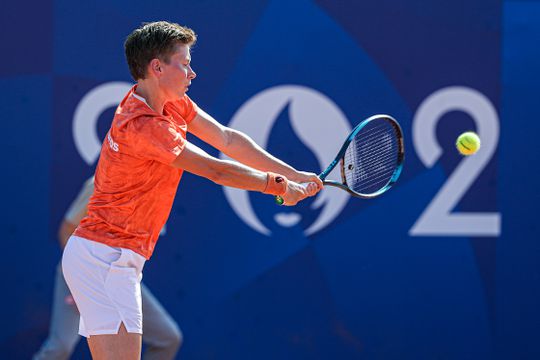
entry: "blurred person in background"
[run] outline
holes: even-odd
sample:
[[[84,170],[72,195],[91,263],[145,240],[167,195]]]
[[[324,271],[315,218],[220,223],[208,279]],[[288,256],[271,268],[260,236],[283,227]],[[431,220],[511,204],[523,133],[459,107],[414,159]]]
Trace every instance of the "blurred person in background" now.
[[[65,282],[60,263],[57,265],[51,319],[48,337],[34,356],[32,360],[59,360],[68,359],[81,339],[78,333],[80,315],[72,296]],[[142,359],[149,360],[165,360],[174,358],[182,342],[182,333],[177,324],[143,283],[141,285],[143,322],[145,332],[142,340],[145,344],[145,351]],[[94,190],[94,176],[85,182],[79,193],[68,209],[58,231],[58,239],[62,249],[82,218],[86,215],[88,201]]]

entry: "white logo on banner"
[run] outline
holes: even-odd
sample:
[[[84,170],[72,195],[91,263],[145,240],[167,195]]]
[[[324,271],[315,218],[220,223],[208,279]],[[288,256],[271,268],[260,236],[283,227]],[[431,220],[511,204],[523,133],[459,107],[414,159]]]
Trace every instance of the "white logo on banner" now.
[[[93,165],[100,153],[102,141],[99,138],[97,132],[97,125],[99,117],[104,111],[113,106],[117,106],[133,85],[126,82],[109,82],[100,85],[94,88],[83,97],[75,110],[73,121],[73,136],[75,145],[80,155],[88,165]]]
[[[350,125],[344,114],[332,100],[319,92],[307,87],[288,85],[267,89],[249,99],[234,115],[229,126],[247,134],[262,147],[266,147],[272,127],[284,108],[289,104],[289,118],[294,132],[302,142],[316,157],[321,169],[326,168],[334,159],[340,146],[351,130]],[[339,190],[327,187],[317,195],[312,207],[316,209],[324,206],[319,216],[310,227],[305,230],[305,235],[311,235],[322,229],[332,222],[345,206],[349,197],[347,193]],[[258,219],[251,205],[247,191],[227,187],[223,187],[226,197],[234,211],[248,226],[265,235],[270,235],[271,231]],[[282,226],[287,227],[293,226],[301,220],[300,214],[292,213],[278,213],[275,217],[276,222]],[[320,169],[300,169],[316,172]],[[224,154],[220,154],[220,158],[227,158]],[[299,144],[289,144],[294,147]]]

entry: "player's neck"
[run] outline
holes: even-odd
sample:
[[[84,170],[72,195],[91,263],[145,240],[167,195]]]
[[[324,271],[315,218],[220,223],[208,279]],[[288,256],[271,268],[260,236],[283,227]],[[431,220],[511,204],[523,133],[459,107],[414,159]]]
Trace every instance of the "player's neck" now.
[[[165,95],[161,90],[158,84],[149,79],[148,80],[139,80],[137,86],[136,90],[136,94],[144,98],[149,106],[156,112],[163,115],[163,109],[167,99]]]

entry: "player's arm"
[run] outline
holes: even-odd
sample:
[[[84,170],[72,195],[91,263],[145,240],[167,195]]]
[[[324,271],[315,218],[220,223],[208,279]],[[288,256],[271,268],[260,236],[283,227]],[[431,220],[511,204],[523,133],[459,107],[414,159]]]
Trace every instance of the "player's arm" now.
[[[59,243],[62,249],[65,247],[69,238],[73,233],[81,220],[88,213],[88,202],[94,190],[94,182],[93,177],[87,180],[86,180],[76,197],[70,205],[58,230],[58,234],[57,234]]]
[[[202,140],[216,148],[228,156],[252,168],[264,171],[272,171],[283,175],[293,181],[301,183],[306,182],[314,182],[322,189],[322,182],[315,174],[307,172],[299,171],[269,153],[258,145],[247,135],[234,129],[222,125],[211,116],[199,108],[197,114],[189,125],[189,131]]]
[[[90,196],[92,192],[88,192],[87,190],[81,192],[77,198],[71,206],[66,216],[62,222],[58,231],[58,240],[63,250],[68,240],[75,230],[82,219],[87,214],[88,210],[88,201]],[[92,190],[93,192],[93,185]]]
[[[285,205],[293,205],[307,197],[313,195],[318,192],[318,187],[313,183],[306,187],[292,181],[280,180],[279,178],[272,175],[233,161],[215,158],[193,144],[186,142],[185,147],[172,163],[172,166],[183,169],[194,174],[204,177],[218,184],[253,191],[257,191],[269,194],[278,195],[281,193],[285,201]]]
[[[74,224],[69,221],[65,219],[64,219],[61,224],[58,231],[58,240],[61,248],[64,249],[70,236],[72,235],[75,230],[78,224]]]

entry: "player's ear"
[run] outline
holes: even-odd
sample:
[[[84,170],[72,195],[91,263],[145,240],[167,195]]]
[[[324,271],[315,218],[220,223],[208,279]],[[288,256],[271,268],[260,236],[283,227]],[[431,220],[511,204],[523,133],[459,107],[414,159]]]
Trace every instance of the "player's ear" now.
[[[149,70],[157,77],[159,77],[160,76],[162,72],[161,63],[159,59],[156,58],[151,60],[149,66]]]

